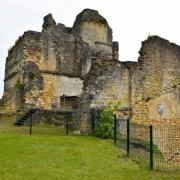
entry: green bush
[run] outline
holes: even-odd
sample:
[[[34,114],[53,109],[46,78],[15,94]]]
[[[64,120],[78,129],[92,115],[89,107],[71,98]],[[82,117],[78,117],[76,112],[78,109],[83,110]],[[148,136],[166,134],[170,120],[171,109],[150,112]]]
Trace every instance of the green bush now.
[[[100,123],[96,131],[96,136],[103,138],[111,138],[113,136],[112,131],[113,125],[113,121],[115,110],[116,112],[119,108],[121,103],[119,102],[121,101],[116,101],[118,102],[112,102],[108,103],[108,106],[104,108],[100,115]]]

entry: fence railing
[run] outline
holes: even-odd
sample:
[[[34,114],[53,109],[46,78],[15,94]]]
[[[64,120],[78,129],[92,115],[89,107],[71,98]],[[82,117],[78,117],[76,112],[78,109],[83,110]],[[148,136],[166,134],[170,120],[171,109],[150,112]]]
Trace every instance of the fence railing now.
[[[141,165],[147,168],[154,169],[169,171],[176,170],[180,170],[180,143],[179,145],[180,137],[180,127],[163,125],[164,126],[156,126],[148,125],[150,126],[134,123],[133,123],[128,119],[118,119],[114,115],[114,124],[113,129],[114,133],[114,143],[127,151],[127,156]]]
[[[169,126],[164,124],[160,126],[156,125],[157,126],[151,125],[147,125],[135,123],[128,119],[122,119],[118,118],[114,114],[113,127],[113,140],[115,144],[125,150],[127,154],[132,160],[136,162],[141,166],[145,168],[163,170],[167,171],[180,170],[180,127],[171,125]],[[95,132],[100,122],[100,117],[98,117],[94,114],[92,117],[92,131]]]
[[[31,135],[66,135],[71,134],[75,126],[75,124],[72,117],[72,114],[68,112],[56,112],[52,113],[51,111],[43,112],[45,111],[41,112],[30,114],[28,116],[25,114],[23,121],[18,116],[17,119],[18,120],[20,119],[21,121],[15,121],[18,122],[22,122],[20,123],[15,123],[15,125],[16,125],[14,129],[19,131],[19,132]],[[25,117],[26,115],[26,119]]]
[[[6,133],[11,133],[27,135],[66,135],[74,133],[75,132],[71,132],[74,130],[74,123],[71,117],[72,116],[64,116],[57,118],[57,121],[52,121],[50,118],[49,122],[47,118],[43,121],[42,117],[40,121],[38,121],[38,117],[34,118],[32,117],[34,116],[31,116],[20,125],[15,125],[16,120],[12,118],[5,117],[2,119],[0,119],[0,131]]]
[[[53,135],[51,134],[60,135],[68,135],[71,131],[72,128],[70,127],[72,123],[72,120],[67,116],[68,117],[64,117],[61,123],[62,124],[55,125],[57,124],[41,123],[43,124],[39,123],[33,123],[33,120],[31,116],[24,124],[23,128],[26,129],[27,133],[29,130],[29,135],[36,134],[42,134],[40,135],[44,134],[46,135],[50,134]]]

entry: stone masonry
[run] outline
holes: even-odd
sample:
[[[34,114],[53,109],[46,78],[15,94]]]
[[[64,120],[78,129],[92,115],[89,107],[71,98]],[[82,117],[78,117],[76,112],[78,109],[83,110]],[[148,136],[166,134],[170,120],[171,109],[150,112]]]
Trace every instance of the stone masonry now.
[[[4,85],[4,94],[0,102],[1,112],[15,113],[18,111],[35,107],[47,110],[69,110],[74,112],[74,116],[78,122],[82,131],[87,132],[90,130],[91,109],[101,109],[106,106],[109,101],[121,100],[121,110],[127,111],[131,119],[136,123],[151,124],[160,126],[167,125],[180,126],[180,46],[179,46],[157,36],[150,36],[143,42],[139,53],[140,55],[137,62],[125,62],[119,61],[118,50],[119,52],[118,42],[114,42],[112,36],[112,31],[105,18],[100,15],[97,10],[85,9],[76,18],[73,27],[66,27],[64,24],[56,23],[51,14],[44,17],[44,21],[41,32],[31,31],[27,31],[16,41],[14,46],[9,50],[6,62]],[[164,111],[161,119],[157,111],[158,105],[163,105]],[[179,139],[177,145],[180,145]]]
[[[118,43],[112,41],[112,31],[106,20],[95,10],[86,9],[77,16],[72,28],[68,27],[60,23],[56,23],[51,14],[44,17],[42,32],[28,31],[23,34],[9,51],[6,63],[4,93],[1,103],[1,107],[5,110],[14,112],[20,109],[26,109],[32,107],[37,107],[47,109],[61,109],[61,96],[71,97],[76,96],[81,99],[85,98],[89,100],[81,103],[89,103],[89,109],[98,107],[101,108],[105,106],[109,100],[120,100],[123,108],[131,109],[130,114],[136,122],[152,123],[161,123],[156,108],[158,104],[163,104],[165,108],[163,116],[163,122],[176,124],[179,123],[180,114],[178,110],[180,109],[180,47],[166,40],[156,36],[152,36],[143,42],[138,62],[120,62],[118,56]]]
[[[113,49],[112,35],[112,31],[107,22],[97,11],[86,9],[78,15],[72,28],[66,27],[62,24],[56,23],[51,14],[44,17],[44,20],[42,32],[28,31],[23,34],[16,42],[14,46],[9,50],[9,54],[6,60],[5,80],[3,100],[4,108],[10,111],[15,111],[18,109],[24,109],[32,107],[40,107],[46,109],[50,109],[56,106],[56,110],[60,108],[60,97],[64,95],[67,97],[75,96],[80,97],[82,93],[83,85],[83,78],[88,72],[90,68],[92,58],[103,51],[108,56],[113,57],[113,54],[117,56],[116,48]]]

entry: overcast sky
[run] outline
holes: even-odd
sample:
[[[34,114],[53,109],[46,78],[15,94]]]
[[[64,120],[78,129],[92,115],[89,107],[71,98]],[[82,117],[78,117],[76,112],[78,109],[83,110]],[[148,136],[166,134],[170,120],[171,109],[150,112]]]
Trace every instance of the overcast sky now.
[[[100,14],[104,16],[108,21],[113,31],[114,40],[119,42],[119,46],[120,60],[125,61],[127,60],[136,61],[138,57],[138,53],[142,41],[147,38],[148,35],[158,35],[180,45],[180,0],[0,0],[0,98],[3,93],[3,85],[5,63],[5,59],[9,48],[14,45],[15,40],[27,30],[32,30],[41,31],[41,28],[44,16],[49,13],[52,13],[56,21],[64,24],[67,26],[72,26],[76,16],[80,12],[85,8],[90,8],[98,10]]]

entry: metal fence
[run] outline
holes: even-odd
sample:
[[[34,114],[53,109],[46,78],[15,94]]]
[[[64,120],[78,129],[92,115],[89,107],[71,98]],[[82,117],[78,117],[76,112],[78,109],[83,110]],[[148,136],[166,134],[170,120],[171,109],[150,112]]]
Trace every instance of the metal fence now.
[[[180,127],[175,125],[166,125],[162,126],[154,126],[153,129],[154,150],[154,168],[157,169],[163,170],[165,171],[180,170],[180,143],[179,145],[180,137]]]
[[[62,118],[58,119],[57,123],[53,121],[53,122],[42,121],[41,122],[42,118],[38,123],[37,118],[35,119],[31,116],[21,124],[19,125],[15,124],[16,120],[10,116],[11,117],[4,117],[0,119],[0,132],[7,133],[11,133],[27,135],[64,135],[71,134],[74,125],[71,117],[62,115]]]
[[[114,143],[127,151],[127,156],[129,156],[132,160],[136,162],[141,166],[152,169],[156,169],[166,171],[180,170],[180,148],[179,144],[180,136],[180,127],[176,126],[169,126],[165,125],[161,126],[154,126],[150,125],[150,126],[134,123],[133,123],[128,119],[116,119],[115,115],[114,122]]]
[[[114,116],[113,127],[112,131],[114,144],[115,144],[125,150],[128,157],[129,157],[141,166],[148,169],[155,169],[163,171],[176,171],[180,170],[180,127],[173,125],[166,125],[156,126],[140,124],[135,123],[128,119],[119,119]],[[99,113],[95,114],[92,114],[92,131],[95,132],[97,128],[100,121]]]
[[[34,123],[32,118],[29,118],[24,124],[23,128],[25,128],[27,133],[29,133],[29,135],[33,135],[37,134],[44,135],[67,135],[73,133],[71,132],[72,128],[72,119],[67,116],[62,116],[61,124],[59,121],[58,124],[54,124],[44,123],[38,122],[40,123]]]
[[[153,151],[152,147],[153,148],[150,143],[150,139],[152,130],[150,126],[141,125],[139,124],[131,123],[129,119],[117,119],[117,121],[113,124],[115,125],[116,124],[117,125],[116,129],[114,129],[116,137],[117,138],[114,137],[116,144],[127,151],[127,156],[128,156],[134,161],[140,165],[146,168],[150,168],[153,169],[153,162],[152,160],[153,156],[152,151]]]

